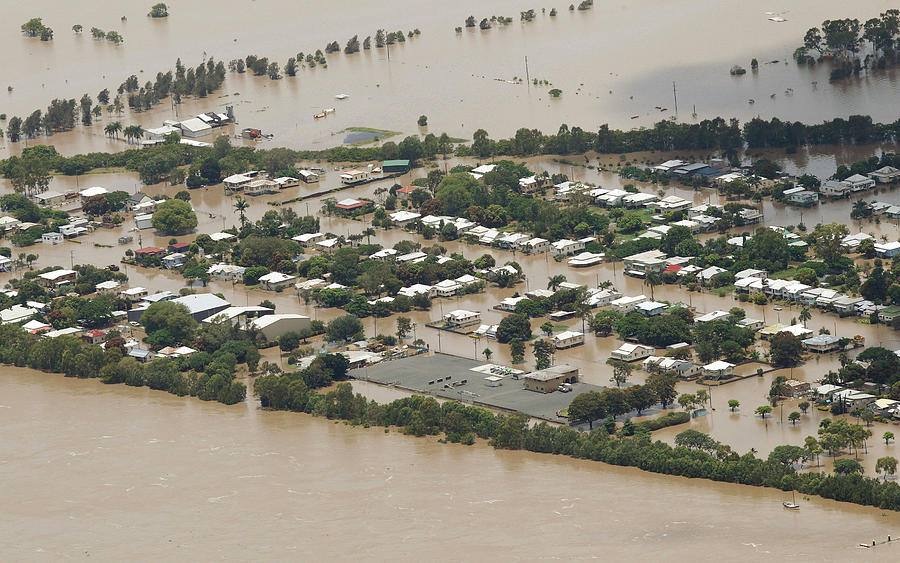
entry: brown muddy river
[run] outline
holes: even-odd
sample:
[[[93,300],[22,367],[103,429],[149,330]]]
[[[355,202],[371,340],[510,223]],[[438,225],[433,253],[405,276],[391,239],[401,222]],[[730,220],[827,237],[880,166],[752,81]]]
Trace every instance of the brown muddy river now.
[[[7,517],[0,529],[0,551],[6,559],[114,558],[128,552],[136,559],[437,559],[638,558],[757,559],[760,557],[856,560],[894,554],[892,545],[869,552],[853,547],[877,537],[900,536],[900,515],[812,498],[798,514],[784,512],[776,491],[654,475],[566,458],[468,448],[357,429],[295,414],[263,412],[251,401],[235,408],[178,398],[142,389],[107,386],[5,367],[0,375],[0,508]],[[180,115],[235,105],[241,125],[260,127],[276,135],[262,146],[323,147],[341,142],[337,132],[352,125],[419,133],[414,119],[425,112],[432,131],[467,137],[479,126],[495,136],[512,134],[521,125],[554,131],[561,121],[590,128],[605,122],[621,127],[650,125],[661,115],[652,106],[669,106],[671,116],[671,81],[677,81],[680,119],[762,115],[814,122],[850,113],[894,121],[894,73],[874,74],[852,84],[830,85],[823,70],[783,65],[805,30],[827,17],[868,17],[893,6],[876,0],[850,5],[804,0],[790,4],[643,0],[570,14],[563,4],[555,20],[540,14],[540,7],[507,0],[455,3],[436,11],[430,3],[230,1],[227,6],[208,0],[170,2],[170,21],[148,21],[148,2],[124,1],[114,10],[95,0],[76,3],[43,0],[4,7],[4,77],[13,91],[0,97],[0,113],[23,115],[55,98],[112,88],[139,70],[142,83],[180,57],[195,66],[206,53],[222,60],[254,53],[282,61],[299,50],[307,52],[378,27],[421,28],[422,36],[392,49],[389,64],[383,51],[330,56],[328,69],[303,70],[297,78],[275,82],[247,75],[229,75],[222,92],[178,109]],[[605,265],[578,271],[544,257],[529,257],[465,243],[443,243],[447,250],[474,259],[486,253],[524,266],[526,283],[513,288],[436,302],[432,311],[413,313],[417,335],[433,349],[469,357],[489,346],[499,362],[509,362],[509,347],[424,328],[445,307],[482,311],[485,322],[498,323],[503,316],[490,308],[504,296],[545,285],[551,272],[591,286],[609,278],[626,295],[650,291],[639,280],[622,276],[621,266]],[[690,424],[742,452],[754,447],[763,455],[780,443],[802,443],[824,415],[814,410],[796,425],[780,422],[778,409],[766,422],[751,410],[763,403],[773,374],[712,389],[716,410]],[[119,235],[135,235],[131,248],[166,245],[169,238],[121,227],[55,246],[37,245],[38,267],[72,263],[117,264],[126,247],[116,244]],[[819,148],[786,157],[774,154],[788,170],[828,175],[838,165],[877,154],[881,147]],[[578,364],[586,382],[608,385],[609,369],[603,363],[619,341],[588,336],[585,345],[557,354],[555,361]],[[307,306],[293,293],[246,291],[242,285],[210,283],[236,305],[271,300],[284,312],[300,312],[326,321],[341,312]],[[238,223],[221,186],[191,191],[200,231],[207,234]],[[140,185],[133,174],[54,177],[50,190],[99,186],[171,196],[178,188]],[[810,326],[900,349],[900,339],[890,330],[814,313]],[[36,141],[56,144],[65,153],[123,148],[102,134],[107,116],[91,128]],[[452,31],[469,14],[515,16],[518,11],[536,7],[537,21],[457,36]],[[609,187],[625,183],[613,174],[538,158],[528,166]],[[702,312],[738,305],[729,295],[689,294],[668,286],[654,288],[656,298],[687,302]],[[185,286],[179,275],[127,267],[130,285],[176,291]],[[804,210],[803,222],[848,222],[853,199]],[[546,100],[546,89],[492,80],[523,75],[527,55],[532,77],[546,78],[565,91],[561,100]],[[70,33],[73,23],[121,31],[127,42],[119,48]],[[57,32],[52,44],[22,38],[18,26],[32,16],[42,16]],[[819,357],[794,370],[793,377],[813,381],[837,366],[836,357]],[[868,454],[861,457],[871,475],[877,456],[899,454],[877,438],[888,427],[875,424]],[[122,122],[156,126],[175,115],[166,102],[149,113],[124,115]],[[799,224],[799,212],[770,202],[763,203],[766,224]],[[742,304],[749,316],[783,323],[797,310]],[[274,208],[266,204],[304,194],[308,187],[251,200],[251,220]],[[322,230],[339,234],[360,233],[368,225],[322,217]],[[712,192],[670,187],[664,190],[698,202],[718,200]],[[378,401],[396,398],[396,390],[358,383],[357,389]],[[759,73],[736,79],[727,74],[731,64],[762,63]],[[368,333],[393,333],[395,319],[364,320]],[[377,241],[386,246],[414,237],[399,230],[379,231]],[[863,230],[897,239],[897,225],[862,224]],[[343,191],[338,197],[370,196],[385,181]],[[321,209],[321,197],[291,206],[301,215]],[[315,123],[310,116],[324,107],[337,106],[335,115]],[[0,142],[0,158],[22,149]],[[865,196],[898,203],[896,192]],[[730,414],[727,399],[739,399],[743,409]],[[770,23],[766,11],[781,13],[789,20]],[[334,187],[337,173],[328,172],[321,187]],[[683,427],[657,433],[670,441]],[[681,384],[680,392],[695,392],[696,384]],[[333,98],[340,91],[351,95],[344,103]]]
[[[800,0],[788,3],[641,0],[615,3],[597,2],[593,10],[569,12],[567,3],[538,5],[516,0],[465,1],[446,4],[400,0],[390,3],[263,0],[255,1],[172,0],[167,20],[147,19],[147,0],[118,1],[113,9],[99,0],[72,2],[38,0],[5,6],[0,38],[4,59],[4,82],[14,90],[0,97],[0,112],[24,116],[55,98],[80,98],[85,91],[93,96],[104,87],[114,90],[128,75],[137,74],[141,84],[172,68],[176,58],[194,67],[208,55],[224,61],[254,53],[282,64],[299,51],[309,53],[334,40],[342,47],[354,33],[362,39],[379,29],[421,30],[421,36],[391,48],[390,61],[384,49],[328,55],[328,68],[303,69],[296,77],[275,81],[246,74],[229,76],[223,88],[205,99],[190,101],[178,109],[178,117],[234,105],[241,126],[259,127],[276,138],[263,144],[321,148],[341,143],[345,127],[366,126],[417,134],[416,118],[422,113],[430,116],[428,131],[466,138],[482,127],[494,136],[510,136],[521,126],[554,132],[562,122],[592,130],[603,123],[622,128],[646,126],[675,115],[674,82],[677,90],[678,119],[777,117],[813,123],[858,112],[882,121],[896,120],[897,71],[878,71],[848,82],[829,84],[827,65],[799,69],[790,58],[807,29],[829,18],[854,17],[864,21],[895,5],[883,0],[854,2]],[[51,139],[65,153],[107,150],[125,145],[103,136],[105,117],[97,124]],[[148,113],[122,115],[121,122],[155,126],[177,116],[167,100]],[[21,36],[19,25],[37,15],[56,31],[51,43]],[[515,22],[486,31],[471,29],[453,32],[468,17],[510,16]],[[121,47],[91,39],[89,28],[120,31],[126,41]],[[552,85],[509,84],[505,81],[524,76],[527,55],[530,77],[549,81]],[[735,63],[749,69],[753,57],[760,61],[759,70],[738,78],[728,75]],[[538,13],[534,22],[520,23],[518,12],[532,8]],[[338,111],[326,119],[312,120],[312,115],[330,106]],[[549,99],[550,87],[564,91],[559,99]],[[767,19],[776,13],[788,21],[775,24]],[[74,23],[85,26],[81,36],[70,31]],[[349,94],[349,100],[335,100],[339,93]],[[551,7],[559,9],[558,17],[549,17]]]
[[[6,560],[119,559],[125,552],[134,560],[254,559],[343,560],[526,560],[549,559],[654,560],[660,557],[701,560],[883,560],[897,557],[895,543],[865,551],[857,544],[900,533],[900,515],[817,499],[804,500],[798,513],[784,511],[778,491],[670,477],[565,458],[441,444],[378,429],[355,429],[299,414],[259,411],[253,402],[230,407],[174,397],[167,394],[8,368],[0,379],[0,478],[4,524],[0,529],[0,550]]]

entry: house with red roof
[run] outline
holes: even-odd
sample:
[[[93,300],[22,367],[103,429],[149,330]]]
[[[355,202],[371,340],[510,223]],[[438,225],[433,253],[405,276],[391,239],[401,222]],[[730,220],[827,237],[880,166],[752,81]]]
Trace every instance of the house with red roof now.
[[[135,257],[146,257],[165,254],[166,250],[161,248],[153,247],[146,247],[134,251]]]
[[[108,337],[107,333],[101,330],[93,329],[95,330],[89,330],[82,333],[82,339],[86,342],[92,344],[101,344],[106,341]]]

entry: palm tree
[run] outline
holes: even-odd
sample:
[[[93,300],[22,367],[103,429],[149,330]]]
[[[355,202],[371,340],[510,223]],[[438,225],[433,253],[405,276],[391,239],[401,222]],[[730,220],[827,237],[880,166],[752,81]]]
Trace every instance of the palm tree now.
[[[811,319],[811,314],[808,308],[804,306],[799,315],[799,319],[804,326],[804,329],[806,326],[806,322]]]
[[[362,234],[367,238],[367,244],[371,244],[371,236],[375,235],[376,233],[375,229],[371,227],[369,227],[364,230]]]
[[[660,274],[651,272],[646,275],[645,282],[650,288],[651,296],[651,300],[655,300],[654,293],[654,286],[662,284],[662,279]]]
[[[566,282],[566,276],[562,274],[558,274],[548,277],[548,283],[547,288],[552,291],[556,291],[562,283]]]
[[[489,362],[493,353],[491,349],[487,348],[485,348],[482,353],[485,357],[486,361],[488,361]]]
[[[125,137],[129,140],[129,143],[140,139],[143,137],[143,130],[140,126],[136,125],[132,125],[125,128],[123,133]]]
[[[245,199],[238,195],[235,199],[234,208],[239,214],[241,225],[242,230],[246,224],[246,220],[245,211],[248,209],[249,205]]]
[[[119,134],[122,130],[122,126],[120,122],[116,121],[108,124],[104,127],[104,131],[108,136],[112,136],[117,139]]]

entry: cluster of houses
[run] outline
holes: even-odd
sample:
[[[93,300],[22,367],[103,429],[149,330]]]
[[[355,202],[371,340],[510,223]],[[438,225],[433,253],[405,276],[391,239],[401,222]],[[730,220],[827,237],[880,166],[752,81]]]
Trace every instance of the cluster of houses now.
[[[163,142],[171,133],[177,133],[186,140],[206,136],[218,129],[233,124],[235,121],[232,106],[226,106],[226,113],[206,112],[181,121],[165,120],[162,126],[157,128],[144,129],[144,138],[141,143],[143,147]],[[207,143],[202,144],[206,146],[211,146]]]
[[[842,402],[848,410],[870,408],[875,415],[890,419],[900,419],[900,401],[884,398],[879,398],[874,394],[877,390],[877,385],[873,383],[867,383],[863,385],[871,388],[872,393],[830,384],[823,384],[810,391],[816,399],[826,403]]]
[[[249,196],[256,196],[276,193],[280,190],[298,186],[301,180],[308,183],[318,181],[318,175],[308,170],[302,170],[298,175],[302,178],[295,178],[287,176],[272,178],[264,171],[254,170],[228,176],[223,181],[226,190],[232,192],[242,192]]]

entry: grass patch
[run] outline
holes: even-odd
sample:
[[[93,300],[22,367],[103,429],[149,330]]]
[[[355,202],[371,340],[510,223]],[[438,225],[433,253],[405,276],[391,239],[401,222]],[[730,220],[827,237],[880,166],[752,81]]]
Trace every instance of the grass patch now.
[[[362,146],[380,141],[399,135],[401,132],[382,129],[363,127],[350,127],[338,132],[341,133],[368,133],[380,136],[376,139],[365,140],[347,144],[350,146]]]
[[[720,297],[725,297],[735,291],[735,285],[728,285],[712,290],[712,292]]]
[[[789,268],[769,275],[769,279],[787,279],[792,278],[795,276],[798,269],[796,268]]]

